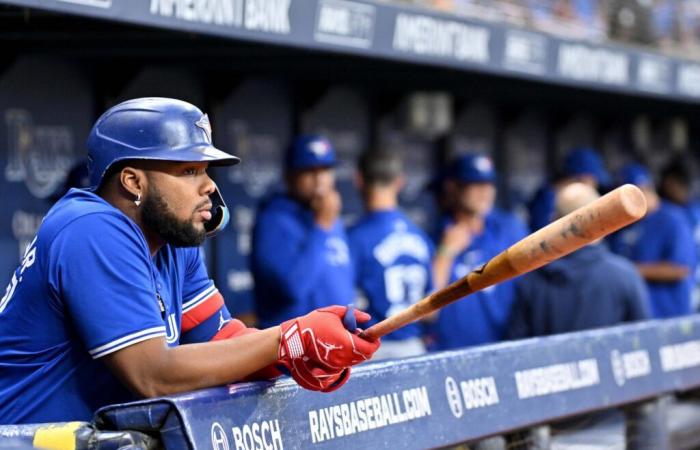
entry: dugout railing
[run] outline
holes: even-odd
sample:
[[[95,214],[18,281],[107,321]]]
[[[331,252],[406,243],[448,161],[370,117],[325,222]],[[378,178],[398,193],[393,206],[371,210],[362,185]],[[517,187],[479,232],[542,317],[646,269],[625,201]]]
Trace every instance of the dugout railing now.
[[[184,394],[106,407],[97,412],[93,424],[85,425],[97,436],[105,432],[126,431],[156,438],[168,450],[180,449],[235,450],[242,449],[373,448],[418,449],[442,447],[473,441],[575,416],[627,405],[627,417],[635,417],[636,443],[628,441],[628,448],[663,448],[670,439],[667,428],[654,399],[671,393],[691,390],[700,386],[700,315],[685,318],[641,323],[439,353],[409,359],[371,363],[355,368],[351,380],[339,391],[328,394],[305,391],[287,377],[271,382],[243,383]],[[70,448],[97,448],[90,445],[100,439],[83,439]],[[7,436],[12,429],[16,439],[18,427],[0,427],[0,436]],[[129,446],[148,447],[149,443],[136,440]],[[31,433],[25,433],[25,442],[32,443]]]

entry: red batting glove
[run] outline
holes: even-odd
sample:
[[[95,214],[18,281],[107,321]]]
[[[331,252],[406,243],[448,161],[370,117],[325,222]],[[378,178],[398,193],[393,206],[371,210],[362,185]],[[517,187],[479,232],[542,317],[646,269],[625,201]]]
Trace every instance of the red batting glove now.
[[[279,351],[280,362],[292,370],[293,363],[297,360],[310,361],[314,362],[313,366],[323,368],[329,371],[339,372],[348,367],[370,359],[381,343],[379,339],[371,341],[358,336],[360,329],[351,334],[343,325],[342,319],[348,308],[341,306],[331,306],[313,311],[307,315],[284,322],[281,326],[281,339]],[[362,323],[367,321],[371,318],[369,314],[355,309],[354,315],[357,322]]]

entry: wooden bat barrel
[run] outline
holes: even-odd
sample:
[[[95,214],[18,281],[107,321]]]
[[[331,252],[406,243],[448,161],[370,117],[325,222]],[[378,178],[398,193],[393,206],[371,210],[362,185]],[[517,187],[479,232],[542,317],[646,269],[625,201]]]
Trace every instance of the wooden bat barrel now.
[[[626,184],[538,230],[516,243],[464,277],[429,295],[405,310],[378,323],[363,332],[362,336],[370,338],[378,338],[432,313],[449,304],[472,293],[539,268],[642,218],[647,212],[646,200],[640,189],[633,185]]]

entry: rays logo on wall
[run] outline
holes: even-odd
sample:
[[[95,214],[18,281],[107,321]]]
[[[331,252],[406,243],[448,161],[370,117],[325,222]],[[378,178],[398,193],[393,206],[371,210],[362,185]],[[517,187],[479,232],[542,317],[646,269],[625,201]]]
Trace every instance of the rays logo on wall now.
[[[7,130],[7,136],[8,162],[4,171],[6,182],[24,182],[31,194],[38,198],[45,198],[54,193],[63,182],[65,176],[75,161],[73,132],[70,127],[62,125],[36,125],[30,112],[22,109],[7,109],[3,115],[4,125]]]
[[[273,186],[281,182],[283,176],[282,161],[282,145],[277,136],[271,134],[251,132],[250,128],[247,122],[240,120],[232,120],[229,124],[229,134],[234,140],[233,151],[246,164],[230,167],[228,174],[229,181],[241,185],[245,192],[253,198],[258,199],[267,194]]]

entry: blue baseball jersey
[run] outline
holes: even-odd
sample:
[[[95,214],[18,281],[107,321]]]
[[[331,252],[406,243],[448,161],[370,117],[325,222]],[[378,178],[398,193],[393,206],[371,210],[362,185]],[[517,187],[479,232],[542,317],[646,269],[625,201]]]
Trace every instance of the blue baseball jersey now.
[[[681,208],[663,200],[659,208],[638,222],[627,227],[610,237],[609,241],[611,250],[637,263],[645,263],[668,262],[688,267],[690,272],[695,265],[695,252],[690,227]],[[672,282],[646,282],[649,292],[652,314],[656,318],[672,317],[691,313],[690,294],[693,275],[689,273],[688,277],[680,281]]]
[[[510,280],[490,287],[451,304],[440,310],[437,321],[433,324],[431,333],[435,339],[435,349],[445,350],[496,342],[504,339],[515,294],[514,280]],[[455,258],[450,276],[450,282],[454,282],[480,266],[525,236],[527,232],[524,224],[512,214],[495,208],[486,216],[484,229],[481,234],[473,236],[470,245]]]
[[[323,229],[314,222],[312,212],[301,204],[285,195],[276,195],[265,203],[258,214],[254,228],[251,267],[255,283],[256,312],[262,327],[274,326],[286,320],[306,314],[315,309],[335,304],[344,305],[352,303],[354,299],[353,272],[345,229],[339,219],[330,230]]]
[[[104,405],[132,400],[133,396],[114,377],[100,358],[147,339],[164,337],[169,346],[210,339],[230,317],[214,284],[208,277],[198,249],[164,246],[152,257],[143,233],[132,220],[92,192],[72,189],[48,212],[0,302],[0,423],[30,423],[75,420],[90,420],[94,411]],[[190,323],[185,329],[181,327],[183,321]]]
[[[693,269],[693,279],[691,289],[691,307],[695,311],[700,303],[700,265],[698,259],[700,256],[700,202],[693,200],[682,206],[684,212],[691,228],[695,250],[695,259]]]
[[[425,296],[432,288],[431,262],[433,254],[433,244],[424,232],[414,224],[400,211],[396,209],[373,212],[366,215],[348,231],[349,243],[356,276],[356,284],[368,301],[367,311],[372,315],[372,320],[364,328],[393,315],[405,309]],[[413,323],[385,336],[383,340],[401,340],[416,337],[422,334],[421,324]]]

